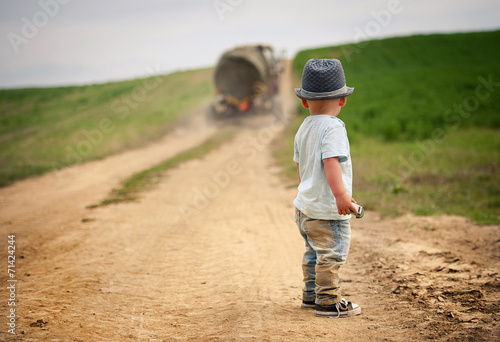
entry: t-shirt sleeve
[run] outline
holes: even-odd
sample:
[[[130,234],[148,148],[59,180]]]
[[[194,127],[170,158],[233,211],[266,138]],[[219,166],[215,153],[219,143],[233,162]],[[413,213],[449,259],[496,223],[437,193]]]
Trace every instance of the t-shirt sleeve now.
[[[295,163],[299,163],[299,155],[297,143],[295,138],[294,140],[294,155],[293,159]]]
[[[345,127],[337,127],[327,131],[322,141],[321,145],[321,149],[322,159],[337,157],[339,157],[339,162],[343,162],[347,161],[349,154],[349,145],[348,141],[347,134]]]

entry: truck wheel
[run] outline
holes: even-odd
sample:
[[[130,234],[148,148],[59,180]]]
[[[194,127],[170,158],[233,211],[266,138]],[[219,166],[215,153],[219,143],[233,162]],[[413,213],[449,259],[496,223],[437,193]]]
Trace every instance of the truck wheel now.
[[[208,123],[216,122],[217,120],[217,114],[216,112],[213,104],[209,104],[205,109],[205,117]]]

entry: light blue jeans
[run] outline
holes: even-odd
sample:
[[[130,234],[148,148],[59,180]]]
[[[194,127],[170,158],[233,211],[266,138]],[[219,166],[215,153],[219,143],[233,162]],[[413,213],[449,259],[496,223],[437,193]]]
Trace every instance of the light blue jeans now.
[[[303,257],[302,267],[303,271],[305,286],[303,290],[303,301],[314,301],[320,305],[329,305],[337,303],[342,300],[339,283],[339,270],[341,265],[345,264],[350,245],[351,231],[349,220],[322,220],[312,219],[303,214],[300,210],[295,209],[295,220],[301,234],[304,239],[306,250]]]

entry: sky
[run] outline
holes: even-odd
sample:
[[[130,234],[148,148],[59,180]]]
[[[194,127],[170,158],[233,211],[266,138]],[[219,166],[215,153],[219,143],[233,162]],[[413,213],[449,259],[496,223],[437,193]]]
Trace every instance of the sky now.
[[[493,30],[500,28],[500,1],[496,0],[305,0],[83,0],[0,0],[0,88],[81,85],[121,80],[202,67],[214,66],[223,52],[236,46],[259,43],[272,45],[278,53],[290,58],[298,51],[305,48],[335,45],[370,39],[418,34],[462,32]]]

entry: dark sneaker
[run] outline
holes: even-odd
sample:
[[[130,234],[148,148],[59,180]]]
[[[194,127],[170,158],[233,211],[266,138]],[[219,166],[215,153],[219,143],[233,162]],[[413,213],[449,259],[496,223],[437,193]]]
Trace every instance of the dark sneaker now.
[[[335,318],[343,318],[358,315],[361,313],[361,309],[359,305],[349,302],[342,298],[342,301],[338,303],[331,305],[321,306],[323,305],[315,305],[315,315],[318,316],[328,317]]]
[[[315,301],[304,301],[303,299],[301,307],[304,308],[315,308]]]

